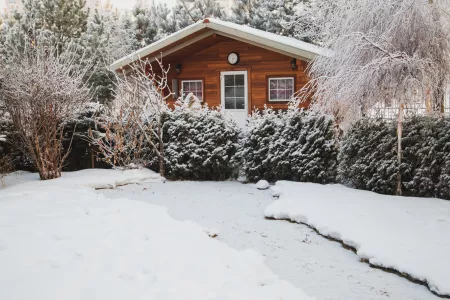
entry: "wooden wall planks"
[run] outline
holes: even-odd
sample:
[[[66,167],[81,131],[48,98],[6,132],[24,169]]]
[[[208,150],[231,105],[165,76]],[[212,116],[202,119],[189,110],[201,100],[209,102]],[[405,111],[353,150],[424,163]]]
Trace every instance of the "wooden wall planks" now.
[[[291,67],[291,61],[293,58],[252,45],[215,34],[182,49],[163,58],[163,63],[166,67],[170,65],[169,78],[169,84],[173,79],[184,80],[194,80],[199,79],[203,80],[204,90],[204,101],[211,107],[218,106],[221,104],[220,93],[220,71],[231,71],[248,70],[249,98],[249,112],[255,108],[262,108],[267,105],[276,109],[283,109],[287,108],[287,102],[268,102],[268,77],[295,77],[295,91],[299,90],[309,81],[305,72],[306,63],[297,59],[298,70],[293,71]],[[230,65],[227,61],[228,54],[232,52],[237,52],[240,56],[240,61],[238,65]],[[175,69],[177,64],[182,64],[181,72],[177,74]],[[303,106],[307,107],[310,103],[304,103]],[[176,99],[172,99],[168,102],[172,102]],[[180,81],[178,86],[181,87]]]

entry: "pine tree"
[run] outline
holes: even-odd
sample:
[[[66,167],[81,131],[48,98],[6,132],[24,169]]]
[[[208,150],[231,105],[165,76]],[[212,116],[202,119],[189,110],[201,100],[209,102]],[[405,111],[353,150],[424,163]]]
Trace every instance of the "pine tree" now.
[[[298,18],[299,10],[303,9],[307,0],[236,0],[232,9],[233,14],[230,18],[230,21],[240,24],[244,24],[254,28],[290,37],[296,36],[296,21]]]
[[[176,29],[179,30],[204,19],[211,17],[219,19],[226,19],[227,17],[225,12],[223,8],[217,0],[196,0],[191,4],[187,4],[184,0],[180,4],[176,6],[172,9],[173,14],[172,18],[176,24]]]
[[[135,20],[134,22],[135,28],[135,44],[134,46],[136,50],[152,43],[156,40],[157,33],[157,27],[155,26],[153,14],[151,9],[147,7],[141,6],[137,6],[133,9],[132,13]]]
[[[86,0],[43,0],[39,2],[32,0],[24,0],[23,4],[25,13],[26,15],[31,14],[34,18],[34,22],[35,30],[42,30],[51,31],[55,38],[55,44],[59,46],[60,51],[63,51],[66,45],[78,40],[87,29],[89,10],[85,8]]]
[[[161,4],[162,3],[157,3],[156,5],[152,6],[152,10],[153,22],[154,25],[157,30],[157,34],[155,38],[158,40],[167,36],[177,31],[176,24],[170,14],[172,12],[165,3]]]
[[[80,57],[80,64],[84,65],[87,63],[92,65],[92,71],[85,75],[94,93],[94,99],[102,103],[107,103],[113,99],[114,79],[114,75],[108,68],[108,66],[111,61],[109,54],[110,48],[111,20],[108,19],[111,17],[106,14],[102,14],[96,9],[89,19],[88,26],[86,32],[81,36],[79,45]],[[83,57],[90,58],[87,62]]]
[[[256,1],[248,0],[236,0],[232,8],[232,14],[229,19],[232,22],[243,25],[249,25],[251,20],[252,20],[252,16],[254,8],[253,7],[253,3]]]

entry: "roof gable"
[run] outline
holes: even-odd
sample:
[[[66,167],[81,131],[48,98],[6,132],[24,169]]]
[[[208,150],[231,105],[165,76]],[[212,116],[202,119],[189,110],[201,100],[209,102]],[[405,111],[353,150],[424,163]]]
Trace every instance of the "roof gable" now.
[[[164,52],[166,54],[174,52],[203,39],[215,33],[237,40],[241,41],[276,52],[304,60],[310,60],[319,55],[329,56],[329,50],[292,38],[286,37],[271,33],[249,27],[245,25],[241,25],[215,19],[209,18],[191,25],[132,53],[124,57],[113,63],[110,67],[113,70],[118,70],[128,65],[141,58],[157,53],[173,45],[170,49]]]

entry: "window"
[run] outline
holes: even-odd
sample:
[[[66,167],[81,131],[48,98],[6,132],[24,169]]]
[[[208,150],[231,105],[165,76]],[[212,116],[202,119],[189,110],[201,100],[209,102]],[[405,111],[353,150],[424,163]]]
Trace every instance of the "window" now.
[[[245,74],[225,74],[224,77],[224,89],[225,105],[225,109],[245,109],[246,96],[245,95]]]
[[[288,77],[284,78],[269,78],[269,101],[289,101],[291,97],[294,93],[294,78],[292,77]]]
[[[195,96],[201,101],[203,101],[203,81],[201,80],[183,80],[182,83],[182,90],[181,95],[184,99],[189,93],[191,93]]]

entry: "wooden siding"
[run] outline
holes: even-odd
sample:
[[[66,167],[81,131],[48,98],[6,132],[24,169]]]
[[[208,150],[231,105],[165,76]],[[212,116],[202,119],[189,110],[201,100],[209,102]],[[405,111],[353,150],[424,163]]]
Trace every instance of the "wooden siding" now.
[[[287,102],[268,102],[268,78],[273,77],[294,77],[295,87],[295,91],[299,90],[307,83],[308,79],[304,72],[307,63],[297,59],[298,70],[293,71],[291,67],[291,62],[293,58],[252,45],[215,34],[198,42],[169,55],[163,58],[164,67],[170,65],[169,78],[169,84],[171,84],[173,79],[179,79],[178,87],[181,88],[181,80],[203,80],[204,100],[210,107],[219,106],[221,103],[220,82],[220,72],[225,71],[239,71],[246,70],[248,73],[248,86],[249,112],[255,108],[263,108],[265,104],[276,109],[283,109],[287,108]],[[231,65],[227,62],[227,58],[230,52],[237,52],[240,56],[240,62],[236,66]],[[181,73],[177,74],[175,70],[177,63],[182,65]],[[173,103],[174,99],[168,101]],[[306,107],[308,103],[303,104]]]

